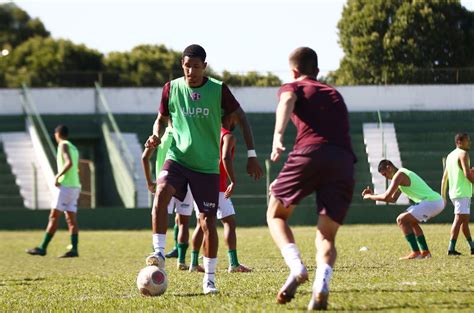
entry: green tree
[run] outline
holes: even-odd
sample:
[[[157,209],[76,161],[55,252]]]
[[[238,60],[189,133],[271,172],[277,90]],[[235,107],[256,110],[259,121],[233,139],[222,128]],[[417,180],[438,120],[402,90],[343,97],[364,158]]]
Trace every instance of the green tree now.
[[[140,45],[135,47],[129,52],[112,52],[105,57],[104,62],[105,75],[107,78],[105,84],[109,85],[126,86],[153,86],[162,85],[167,81],[181,75],[182,71],[180,62],[181,58],[181,53],[168,49],[163,45]]]
[[[48,37],[50,34],[45,28],[42,22],[38,18],[33,19],[23,10],[14,4],[12,3],[0,4],[0,50],[5,49],[11,50],[25,41],[32,37],[38,36],[41,37]]]
[[[63,86],[91,86],[95,78],[97,72],[101,71],[102,67],[102,54],[96,50],[92,50],[83,45],[77,45],[68,40],[55,40],[52,38],[34,37],[17,46],[5,60],[5,83],[7,87],[19,87],[21,83],[25,82],[32,86],[40,87]],[[90,79],[81,80],[78,75],[88,73],[94,76]]]
[[[342,17],[338,24],[339,34],[339,42],[344,51],[345,55],[341,61],[339,69],[328,76],[328,81],[340,85],[397,83],[422,83],[427,81],[420,73],[427,73],[431,71],[430,82],[446,82],[447,78],[443,69],[474,66],[474,13],[462,7],[459,0],[446,0],[442,1],[430,0],[423,1],[419,0],[408,1],[400,0],[348,0],[343,10]]]
[[[269,72],[265,75],[262,75],[254,71],[251,71],[245,74],[237,74],[226,71],[223,71],[221,79],[230,86],[257,86],[261,87],[268,86],[280,86],[282,82],[277,76]]]

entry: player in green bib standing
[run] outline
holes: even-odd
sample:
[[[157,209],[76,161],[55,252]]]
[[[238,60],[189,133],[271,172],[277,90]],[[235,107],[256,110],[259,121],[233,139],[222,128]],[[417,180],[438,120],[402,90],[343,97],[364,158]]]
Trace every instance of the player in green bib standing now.
[[[154,253],[145,260],[147,264],[164,268],[165,264],[164,251],[166,244],[167,220],[167,206],[173,196],[183,201],[189,186],[200,213],[199,222],[204,232],[203,261],[205,272],[203,280],[203,293],[208,294],[218,292],[215,283],[215,273],[217,261],[218,241],[216,226],[216,217],[219,195],[219,171],[221,118],[234,113],[242,130],[248,151],[247,173],[257,180],[263,175],[256,156],[252,132],[244,112],[227,86],[220,81],[204,75],[206,67],[206,52],[201,46],[194,44],[187,47],[183,52],[181,61],[184,76],[166,83],[163,89],[159,112],[153,128],[153,135],[148,138],[145,147],[155,147],[159,145],[164,131],[170,118],[174,129],[172,142],[162,169],[158,176],[155,197],[155,204],[152,210],[152,233]]]
[[[472,185],[474,182],[474,176],[470,168],[470,163],[469,152],[471,144],[470,136],[466,133],[460,133],[455,136],[456,149],[449,153],[446,160],[446,167],[443,175],[441,193],[446,203],[446,193],[448,185],[449,187],[449,196],[454,206],[454,211],[455,217],[451,229],[449,248],[447,254],[450,255],[461,255],[461,253],[455,250],[456,243],[461,227],[464,235],[468,243],[472,255],[474,255],[474,246],[469,227],[471,198],[473,190]]]
[[[422,178],[415,173],[403,167],[399,169],[390,160],[381,160],[378,166],[379,173],[391,181],[390,185],[383,194],[373,194],[372,190],[368,186],[362,191],[362,195],[365,200],[369,200],[391,202],[396,202],[402,192],[411,200],[415,203],[397,217],[397,223],[409,244],[412,251],[407,255],[400,258],[402,260],[430,258],[431,256],[425,237],[419,223],[424,222],[437,215],[444,209],[445,205],[441,195],[431,189]]]
[[[44,256],[47,252],[47,248],[57,229],[61,213],[64,211],[71,238],[71,249],[61,256],[63,258],[78,257],[78,235],[77,212],[77,203],[80,195],[81,187],[78,168],[79,164],[79,154],[78,149],[68,140],[69,130],[65,125],[60,125],[55,128],[54,136],[58,144],[57,153],[57,165],[58,173],[55,177],[55,186],[57,187],[51,204],[52,208],[49,216],[49,220],[44,237],[43,241],[40,246],[26,251],[29,255],[37,255]]]

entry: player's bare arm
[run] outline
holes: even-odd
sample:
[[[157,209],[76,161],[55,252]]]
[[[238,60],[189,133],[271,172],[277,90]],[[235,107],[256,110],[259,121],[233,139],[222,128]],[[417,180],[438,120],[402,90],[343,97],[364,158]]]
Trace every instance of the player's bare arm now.
[[[73,165],[69,152],[69,149],[67,144],[61,144],[60,147],[61,154],[64,161],[64,166],[62,169],[58,169],[59,171],[55,178],[55,186],[59,186],[60,184],[58,181],[60,177],[66,173]]]
[[[362,193],[364,200],[383,201],[393,203],[397,201],[401,193],[398,188],[401,185],[406,186],[410,185],[408,176],[401,172],[397,172],[394,176],[389,187],[384,193],[380,194],[373,194],[373,193],[368,186]]]
[[[222,159],[223,165],[230,182],[225,192],[225,198],[231,197],[236,183],[232,157],[232,149],[235,147],[236,141],[235,137],[231,134],[228,134],[223,137],[222,155]]]
[[[161,143],[161,139],[164,133],[169,121],[169,116],[165,116],[160,113],[159,113],[153,125],[153,133],[147,140],[145,144],[146,149],[147,148],[155,148]]]
[[[286,129],[292,112],[293,112],[297,98],[295,93],[291,92],[283,92],[280,96],[280,100],[276,112],[276,119],[273,140],[271,156],[271,160],[274,162],[278,161],[285,150],[283,143],[284,134]]]
[[[141,160],[142,168],[143,168],[147,184],[148,190],[153,193],[155,192],[156,188],[156,183],[152,181],[151,175],[150,164],[150,160],[151,156],[156,149],[154,148],[145,148],[142,154]]]
[[[248,150],[255,150],[254,140],[251,128],[249,124],[244,111],[239,107],[231,114],[235,114],[237,118],[239,124]],[[256,180],[260,179],[262,177],[263,173],[258,161],[257,157],[248,157],[247,164],[247,173]]]
[[[445,169],[443,175],[441,183],[441,195],[446,205],[447,200],[446,193],[447,195],[448,177],[448,173],[447,169]]]
[[[469,155],[467,151],[462,151],[460,154],[459,158],[459,162],[466,178],[472,183],[474,183],[474,176],[471,171],[469,167]]]

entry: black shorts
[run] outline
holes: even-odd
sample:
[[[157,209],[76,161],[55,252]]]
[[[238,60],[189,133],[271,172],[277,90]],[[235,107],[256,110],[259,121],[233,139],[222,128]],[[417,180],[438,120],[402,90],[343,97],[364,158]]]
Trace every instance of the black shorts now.
[[[193,171],[175,161],[167,159],[157,179],[157,184],[164,183],[169,184],[175,188],[176,192],[174,196],[181,201],[183,201],[187,192],[187,186],[189,186],[195,202],[200,212],[203,213],[215,216],[218,208],[219,188],[219,174],[210,174]]]
[[[300,201],[311,193],[316,192],[316,204],[318,213],[324,215],[328,216],[337,223],[342,224],[349,208],[351,202],[354,189],[354,157],[350,152],[340,147],[328,145],[323,145],[319,146],[308,146],[291,152],[284,166],[272,185],[271,194],[282,202],[285,207],[292,205],[297,205]]]

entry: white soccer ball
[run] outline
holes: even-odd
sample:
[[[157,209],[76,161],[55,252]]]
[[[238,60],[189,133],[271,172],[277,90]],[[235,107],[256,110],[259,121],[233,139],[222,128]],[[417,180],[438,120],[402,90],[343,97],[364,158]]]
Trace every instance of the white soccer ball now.
[[[156,266],[147,266],[140,271],[137,277],[137,286],[142,295],[149,296],[159,296],[163,294],[166,290],[168,285],[167,275],[164,270],[160,269]]]

